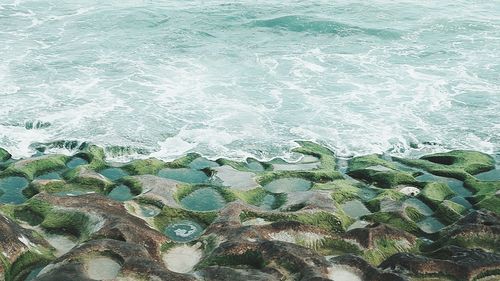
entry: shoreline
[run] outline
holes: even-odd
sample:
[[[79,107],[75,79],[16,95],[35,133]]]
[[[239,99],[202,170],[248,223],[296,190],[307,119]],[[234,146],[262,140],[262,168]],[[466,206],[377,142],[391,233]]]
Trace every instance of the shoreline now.
[[[394,147],[383,151],[379,150],[368,153],[355,152],[351,152],[347,155],[338,153],[336,149],[325,144],[312,139],[295,139],[287,142],[289,149],[283,152],[265,156],[258,157],[255,153],[248,151],[243,154],[247,156],[233,157],[228,157],[222,153],[211,155],[194,150],[189,150],[183,153],[170,155],[159,155],[160,151],[150,150],[145,148],[137,147],[113,145],[104,145],[94,144],[90,142],[73,140],[62,140],[43,143],[35,142],[30,145],[28,150],[25,148],[23,153],[14,153],[10,151],[13,155],[12,158],[19,159],[29,158],[37,155],[48,154],[62,154],[69,156],[75,154],[89,146],[98,146],[102,148],[108,161],[120,165],[135,160],[141,159],[156,158],[162,161],[168,162],[173,161],[188,154],[195,154],[213,161],[224,158],[234,161],[244,161],[249,158],[257,160],[261,162],[268,162],[280,159],[291,163],[300,161],[301,155],[294,152],[292,150],[300,146],[299,142],[312,142],[325,147],[334,152],[337,159],[348,160],[353,158],[370,154],[380,154],[390,156],[409,158],[418,158],[427,154],[437,153],[441,153],[453,150],[472,150],[488,154],[496,158],[500,157],[500,150],[465,148],[447,147],[441,144],[432,142],[424,142],[417,144],[411,144],[406,147],[404,152],[394,152]],[[9,149],[0,145],[0,148]]]
[[[154,158],[138,159],[118,165],[108,162],[103,148],[89,144],[73,155],[49,154],[23,159],[12,159],[6,150],[0,149],[0,233],[5,238],[0,243],[0,275],[7,280],[21,280],[29,275],[39,280],[63,280],[69,273],[77,279],[98,273],[107,278],[122,278],[174,280],[196,280],[200,275],[207,280],[238,280],[253,276],[257,280],[294,280],[297,275],[302,280],[309,280],[307,276],[328,280],[379,278],[386,280],[403,280],[417,276],[440,277],[451,276],[468,280],[476,277],[497,276],[500,269],[500,256],[496,237],[500,221],[500,169],[492,156],[477,151],[459,150],[424,155],[419,160],[372,154],[340,160],[330,149],[309,141],[298,141],[292,152],[302,156],[299,161],[291,163],[277,159],[264,162],[250,158],[240,162],[222,158],[211,160],[193,152],[168,163]],[[461,266],[465,260],[474,262],[474,268]]]

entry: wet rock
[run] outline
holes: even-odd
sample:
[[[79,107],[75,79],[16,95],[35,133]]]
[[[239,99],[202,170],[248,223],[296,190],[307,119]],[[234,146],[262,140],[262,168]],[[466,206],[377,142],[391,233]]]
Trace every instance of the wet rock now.
[[[212,168],[216,173],[217,178],[221,180],[223,185],[236,189],[241,190],[249,190],[258,186],[258,184],[255,179],[255,173],[249,172],[239,171],[228,165]]]
[[[454,193],[447,185],[443,183],[434,182],[432,183],[428,183],[424,188],[420,194],[419,197],[426,202],[436,207],[444,200],[453,196],[455,194]]]
[[[362,228],[353,229],[345,233],[342,237],[345,240],[353,242],[361,247],[360,251],[362,256],[371,264],[376,265],[392,255],[399,252],[411,252],[417,250],[416,242],[417,238],[413,235],[402,230],[391,227],[384,224],[375,223]]]
[[[338,172],[334,170],[330,170],[318,169],[320,170],[302,171],[279,171],[265,172],[261,174],[257,177],[257,181],[260,185],[264,186],[274,181],[282,179],[301,179],[313,182],[320,183],[324,183],[335,180],[339,179],[343,179],[342,175]]]
[[[378,268],[374,267],[360,257],[353,255],[342,255],[329,259],[333,264],[337,266],[346,266],[355,269],[355,271],[360,272],[360,280],[369,281],[405,281],[409,280],[405,277],[392,272],[385,271]],[[337,268],[333,268],[332,271],[333,271]]]
[[[247,209],[240,214],[243,221],[251,219],[260,218],[269,221],[296,221],[308,224],[337,233],[342,232],[352,223],[352,219],[348,217],[342,212],[334,212],[317,209],[307,209],[291,212],[263,212],[259,210],[253,210]]]
[[[354,178],[359,179],[382,188],[392,188],[402,184],[417,185],[419,184],[415,179],[413,174],[405,171],[400,171],[395,164],[381,158],[381,155],[373,154],[371,155],[356,157],[349,161],[348,170],[348,175]]]
[[[450,224],[460,219],[467,211],[467,209],[463,206],[459,204],[452,201],[446,200],[445,200],[439,204],[436,210],[435,216],[437,217],[442,221],[448,224]]]
[[[74,183],[85,186],[93,187],[97,187],[104,190],[112,186],[114,183],[102,175],[91,169],[90,169],[89,165],[83,165],[85,166],[80,166],[71,171],[65,175],[69,182]]]
[[[174,180],[167,179],[152,175],[141,175],[127,178],[125,182],[129,187],[135,186],[135,189],[141,189],[142,193],[138,198],[143,199],[154,202],[160,206],[160,207],[167,206],[174,208],[179,208],[180,206],[178,202],[175,198],[177,190],[177,186],[182,183]]]
[[[373,198],[366,202],[367,207],[373,212],[376,212],[381,210],[383,205],[387,202],[400,202],[409,197],[401,193],[394,190],[384,190],[378,194]]]
[[[163,263],[151,257],[149,252],[143,247],[142,243],[136,243],[120,241],[109,239],[100,239],[84,243],[54,261],[41,272],[35,280],[40,281],[66,281],[70,277],[74,280],[96,280],[91,278],[97,274],[103,274],[110,275],[109,268],[105,268],[107,264],[103,262],[96,264],[91,264],[93,260],[100,257],[112,260],[114,264],[118,264],[120,268],[114,269],[112,273],[116,270],[117,277],[129,278],[133,279],[162,280],[177,280],[182,281],[195,280],[195,278],[187,275],[172,272],[165,268]]]
[[[486,186],[480,190],[472,200],[476,204],[474,204],[476,208],[480,208],[489,210],[500,214],[500,182],[492,182],[487,186]]]
[[[286,276],[296,276],[298,280],[327,280],[328,270],[330,264],[327,260],[310,249],[290,243],[278,241],[264,241],[258,242],[232,241],[220,244],[205,261],[206,266],[216,265],[236,267],[239,265],[245,265],[251,268],[258,269],[265,271],[273,271],[273,269],[280,272]]]
[[[232,281],[236,280],[257,281],[276,281],[281,280],[282,275],[277,272],[272,272],[268,273],[260,270],[252,269],[237,269],[229,267],[223,266],[209,266],[198,272],[207,281]]]
[[[89,164],[83,165],[85,166],[89,169],[94,171],[102,169],[106,167],[105,156],[105,152],[103,151],[105,150],[100,147],[93,145],[88,145],[81,151],[75,155],[74,156],[74,157],[78,157],[83,159],[87,161],[88,163]]]
[[[40,193],[32,199],[31,206],[37,204],[37,207],[31,207],[35,210],[45,209],[43,211],[39,211],[44,219],[40,226],[45,228],[63,232],[68,231],[75,236],[92,238],[97,237],[114,239],[143,245],[154,259],[160,260],[160,249],[162,244],[169,240],[161,233],[149,227],[145,221],[128,213],[124,206],[120,203],[98,194],[90,194],[71,197],[59,197],[44,193]]]
[[[191,163],[198,158],[202,156],[201,155],[196,153],[188,153],[188,154],[171,162],[167,163],[166,162],[166,167],[174,169],[183,168],[188,168]]]
[[[336,158],[334,152],[316,143],[308,141],[296,141],[301,147],[294,148],[293,151],[301,154],[313,156],[319,158],[321,165],[321,169],[336,169]]]
[[[11,154],[9,152],[2,148],[0,148],[0,162],[6,161],[10,159],[11,158]]]
[[[482,248],[487,251],[492,251],[496,253],[500,253],[500,214],[489,211],[474,211],[465,216],[454,224],[442,230],[439,235],[440,238],[432,245],[432,248],[436,248],[447,245],[453,245],[470,248]]]
[[[454,246],[447,246],[430,253],[425,256],[407,253],[399,253],[392,256],[383,262],[379,267],[383,269],[390,269],[405,273],[411,276],[422,276],[447,278],[449,275],[457,280],[472,280],[477,277],[483,277],[491,275],[499,276],[500,264],[500,255],[493,253],[486,252],[481,249],[467,249]]]
[[[62,191],[65,189],[66,183],[64,180],[47,180],[41,179],[43,180],[35,180],[30,183],[27,188],[23,190],[23,194],[28,198],[30,198],[35,195],[41,192],[50,192],[48,193]]]
[[[376,242],[383,239],[388,240],[404,240],[407,244],[411,245],[415,243],[417,238],[413,235],[404,231],[391,227],[387,225],[378,223],[374,223],[367,226],[363,228],[359,228],[348,231],[343,235],[343,238],[353,240],[365,248],[372,248],[376,247]]]
[[[297,211],[303,209],[315,209],[328,210],[334,212],[338,212],[339,210],[334,204],[333,200],[329,192],[313,191],[306,191],[302,192],[292,192],[286,195],[286,201],[278,210],[287,212],[290,211]]]
[[[448,152],[432,154],[424,156],[419,159],[413,159],[393,158],[402,163],[412,166],[424,169],[433,174],[447,177],[451,177],[463,180],[467,179],[471,175],[491,170],[495,168],[494,159],[490,156],[481,152],[465,150],[456,150]]]
[[[37,176],[49,177],[47,169],[31,163],[58,156],[41,156],[19,161],[2,162],[0,190],[22,197],[15,205],[0,204],[0,211],[9,216],[11,228],[31,228],[24,235],[36,246],[20,248],[17,257],[2,263],[2,275],[9,281],[21,280],[29,273],[33,278],[45,264],[52,261],[38,276],[38,280],[192,280],[202,278],[209,280],[400,280],[407,278],[454,278],[460,280],[475,278],[497,278],[500,246],[498,222],[500,181],[480,181],[472,175],[490,165],[486,156],[474,153],[427,156],[414,161],[432,166],[412,168],[391,161],[390,156],[370,155],[354,158],[341,166],[363,183],[337,171],[337,159],[332,151],[311,142],[300,142],[294,152],[305,155],[297,164],[284,163],[282,168],[277,160],[265,163],[252,159],[242,162],[219,159],[215,163],[192,153],[171,162],[164,162],[153,158],[133,161],[113,170],[102,170],[116,165],[106,163],[102,148],[90,145],[80,146],[81,151],[70,158],[60,158],[58,172],[63,179],[42,179]],[[160,170],[203,176],[203,184],[190,184],[159,177]],[[136,197],[123,203],[102,196],[118,189],[126,190]],[[427,173],[416,179],[420,169],[436,171],[450,169],[445,176],[461,179],[440,178]],[[19,180],[18,184],[6,189],[6,185]],[[96,172],[110,173],[108,179]],[[96,192],[101,194],[78,195],[86,192]],[[1,260],[7,260],[1,251]]]
[[[13,175],[25,177],[30,180],[34,179],[35,177],[43,174],[49,172],[66,168],[66,161],[69,160],[69,157],[64,155],[45,155],[41,156],[25,159],[15,162],[2,172],[2,176],[6,176],[8,175],[15,176]]]
[[[47,264],[53,258],[51,246],[33,230],[23,228],[7,217],[0,215],[0,276],[4,276],[5,280],[23,280],[29,273],[35,267]]]
[[[386,224],[398,229],[411,233],[415,235],[422,235],[423,233],[419,226],[417,224],[407,213],[402,202],[394,201],[386,201],[386,203],[391,203],[384,210],[360,217],[364,220],[376,223],[381,223]]]

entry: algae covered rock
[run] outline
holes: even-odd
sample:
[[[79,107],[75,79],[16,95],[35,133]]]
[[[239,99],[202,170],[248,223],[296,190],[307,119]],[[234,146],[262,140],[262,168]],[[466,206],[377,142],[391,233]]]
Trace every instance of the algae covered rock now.
[[[446,199],[454,195],[454,193],[447,185],[443,183],[434,182],[426,185],[420,194],[420,197],[425,201],[435,206],[436,206]]]
[[[204,262],[208,266],[215,265],[237,267],[241,265],[249,266],[250,268],[259,269],[263,271],[277,271],[281,272],[286,276],[297,276],[299,280],[327,280],[328,268],[330,265],[325,258],[315,253],[313,250],[290,243],[278,241],[246,242],[248,241],[233,241],[220,244],[210,255]]]
[[[41,156],[25,159],[18,161],[12,164],[5,170],[3,172],[4,175],[15,175],[25,177],[30,180],[34,179],[37,176],[41,175],[45,173],[66,168],[66,163],[69,159],[69,157],[64,155],[44,155]]]
[[[379,268],[386,269],[391,269],[405,273],[416,278],[419,277],[438,278],[441,280],[452,280],[474,280],[479,277],[495,276],[496,278],[500,277],[500,255],[493,253],[486,252],[480,249],[469,249],[452,246],[447,246],[430,253],[425,256],[407,253],[399,253],[392,256],[381,264]]]
[[[455,223],[443,229],[439,234],[439,238],[432,246],[432,248],[436,248],[447,245],[453,245],[468,248],[481,248],[487,251],[491,251],[496,253],[500,253],[500,216],[498,213],[482,210],[480,211],[474,211],[466,215]]]
[[[389,271],[385,271],[380,269],[373,266],[363,259],[358,256],[350,254],[333,257],[329,260],[334,266],[330,270],[330,274],[331,279],[336,280],[335,276],[339,276],[339,280],[344,280],[341,278],[350,278],[345,280],[354,281],[354,280],[379,281],[408,281],[403,275],[399,275]]]
[[[128,186],[137,193],[141,193],[138,198],[139,201],[149,201],[161,207],[165,206],[174,207],[176,208],[180,206],[178,202],[175,198],[175,195],[177,191],[177,186],[182,183],[176,181],[159,177],[152,175],[141,175],[137,176],[128,177],[124,179],[124,184]]]
[[[167,165],[166,163],[160,160],[153,158],[148,159],[136,160],[135,160],[121,167],[122,169],[126,171],[130,174],[133,175],[156,174],[162,169],[168,166]]]
[[[7,151],[4,149],[0,147],[0,162],[8,160],[11,158],[11,154]]]
[[[436,210],[436,216],[441,219],[440,220],[449,224],[450,224],[462,218],[462,215],[466,213],[467,209],[464,206],[449,200],[445,200],[439,204]]]
[[[479,195],[474,199],[478,202],[474,205],[478,208],[486,209],[497,213],[500,213],[500,192],[498,191],[496,192],[491,192],[484,195]]]
[[[449,152],[432,154],[424,156],[419,159],[414,159],[394,158],[398,161],[408,165],[424,169],[433,174],[448,177],[456,178],[464,181],[468,176],[494,169],[495,167],[495,163],[493,157],[481,152],[465,150],[455,150]]]
[[[356,245],[360,245],[360,250],[359,255],[363,257],[366,261],[375,266],[379,264],[387,258],[398,252],[417,252],[418,250],[417,238],[413,235],[402,230],[391,227],[385,224],[378,223],[374,223],[362,228],[356,228],[348,231],[341,237],[346,241],[354,241]]]
[[[314,156],[320,159],[322,169],[336,169],[336,158],[334,152],[333,152],[327,148],[320,145],[316,143],[308,141],[296,141],[301,147],[294,148],[293,151],[302,154]]]
[[[205,281],[231,281],[235,280],[258,281],[275,281],[282,280],[282,275],[278,271],[264,272],[260,270],[254,269],[241,269],[223,266],[210,266],[205,268],[199,272],[203,277]]]
[[[75,248],[65,255],[56,260],[42,271],[35,280],[40,281],[65,281],[69,278],[76,280],[116,280],[116,278],[124,278],[128,280],[168,280],[191,281],[197,280],[195,278],[186,274],[175,273],[168,270],[160,259],[152,257],[149,252],[145,249],[144,244],[122,241],[111,239],[99,239],[92,241],[86,242]]]
[[[104,176],[91,169],[88,165],[84,165],[76,168],[65,174],[65,176],[69,182],[76,183],[80,185],[92,187],[97,187],[103,190],[108,188],[113,185],[113,182],[108,179]]]
[[[51,261],[54,257],[52,254],[51,246],[33,230],[26,229],[20,226],[10,219],[0,214],[0,276],[4,276],[5,280],[11,280],[15,281],[24,279],[30,272],[34,268],[45,265]]]
[[[370,155],[357,157],[349,160],[348,173],[353,178],[359,179],[383,188],[392,188],[404,184],[412,184],[417,185],[418,183],[415,179],[413,174],[408,172],[399,170],[395,164],[381,158],[381,155],[374,154]]]
[[[0,254],[1,276],[9,280],[23,280],[27,274],[34,275],[47,264],[35,280],[191,280],[202,278],[210,280],[334,280],[346,277],[350,280],[389,281],[440,279],[447,280],[495,279],[498,275],[500,192],[500,182],[495,180],[484,181],[473,175],[492,167],[492,158],[481,153],[464,151],[434,154],[417,159],[398,159],[376,154],[351,158],[345,165],[343,159],[337,160],[334,152],[313,142],[298,142],[299,146],[292,151],[304,155],[296,164],[274,159],[266,163],[251,158],[241,162],[225,159],[212,161],[193,153],[168,163],[154,158],[134,160],[122,165],[107,162],[103,149],[92,145],[78,146],[79,151],[73,156],[49,155],[2,162],[0,192],[18,192],[24,199],[17,204],[0,204],[0,211],[8,217],[0,216]],[[125,202],[113,200],[105,196],[123,187],[136,197]],[[183,172],[204,177],[201,183],[187,183],[168,178]],[[71,238],[71,245],[62,253],[52,246],[52,236]],[[461,180],[443,178],[420,172],[421,169]],[[7,187],[13,177],[21,182],[22,186]],[[9,233],[23,235],[30,241],[15,239]],[[53,178],[54,171],[63,177]],[[398,160],[415,169],[392,160]]]

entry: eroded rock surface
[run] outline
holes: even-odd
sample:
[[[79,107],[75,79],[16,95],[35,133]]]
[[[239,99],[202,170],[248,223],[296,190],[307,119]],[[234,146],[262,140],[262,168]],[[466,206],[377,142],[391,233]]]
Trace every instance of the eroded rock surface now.
[[[21,281],[27,279],[48,281],[69,280],[306,280],[392,281],[421,280],[496,280],[500,278],[500,181],[490,178],[482,180],[484,174],[495,168],[494,158],[483,153],[471,151],[454,151],[423,156],[419,159],[405,159],[373,154],[339,161],[331,150],[314,143],[303,141],[292,151],[303,155],[297,163],[291,163],[278,159],[267,162],[250,159],[240,162],[221,158],[211,162],[194,152],[169,163],[153,158],[136,160],[122,165],[107,162],[103,148],[91,145],[81,146],[75,156],[43,155],[27,159],[12,159],[7,151],[0,149],[0,200],[0,247],[0,280]],[[114,193],[121,190],[128,191],[125,201]]]

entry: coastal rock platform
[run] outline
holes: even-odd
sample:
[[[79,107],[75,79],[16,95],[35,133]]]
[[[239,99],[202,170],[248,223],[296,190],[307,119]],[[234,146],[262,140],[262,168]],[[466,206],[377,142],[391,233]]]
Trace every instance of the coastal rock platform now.
[[[301,141],[292,153],[301,154],[301,160],[292,164],[280,159],[263,162],[253,159],[239,162],[227,159],[207,159],[193,152],[171,162],[150,158],[120,164],[108,162],[102,148],[88,144],[80,147],[71,155],[39,153],[28,159],[13,159],[7,150],[0,149],[0,281],[117,280],[300,280],[307,281],[334,280],[338,281],[469,280],[500,280],[500,178],[480,176],[499,169],[494,157],[477,151],[458,150],[427,155],[414,159],[375,154],[339,160],[334,152],[313,142]]]

